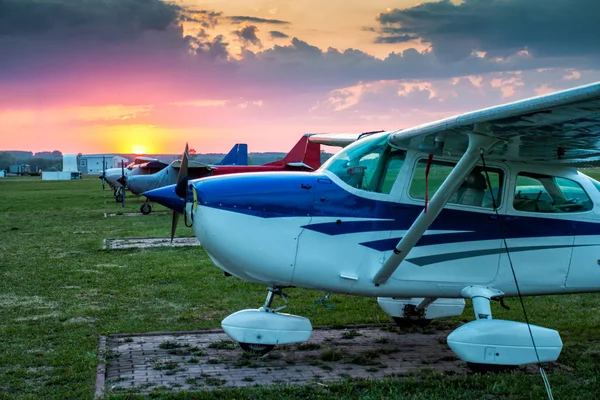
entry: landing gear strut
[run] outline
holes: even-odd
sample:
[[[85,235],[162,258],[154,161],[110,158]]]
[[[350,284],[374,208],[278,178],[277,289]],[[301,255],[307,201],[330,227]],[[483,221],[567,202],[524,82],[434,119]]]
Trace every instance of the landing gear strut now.
[[[403,309],[404,317],[392,317],[397,326],[402,328],[419,327],[423,328],[429,326],[432,320],[424,318],[425,314],[426,307],[428,306],[436,300],[436,298],[424,298],[418,305],[410,304],[406,304]]]
[[[274,313],[279,311],[287,307],[287,301],[286,297],[287,295],[277,288],[269,287],[267,296],[264,305],[258,310],[270,313]],[[239,342],[240,347],[246,352],[251,353],[263,355],[268,353],[274,349],[276,345],[261,344],[257,343],[253,343]],[[284,301],[284,305],[274,309],[270,308],[276,295],[277,295]]]

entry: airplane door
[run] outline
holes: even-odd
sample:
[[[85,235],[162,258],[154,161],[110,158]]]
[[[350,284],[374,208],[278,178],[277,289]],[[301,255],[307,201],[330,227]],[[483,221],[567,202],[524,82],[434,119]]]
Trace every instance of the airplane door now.
[[[436,282],[454,284],[471,284],[492,282],[497,275],[501,249],[500,227],[497,215],[493,208],[494,202],[502,208],[504,200],[502,194],[507,174],[505,169],[489,166],[484,170],[482,166],[476,166],[449,200],[447,204],[429,228],[406,257],[401,268],[397,269],[391,278],[402,281]],[[455,162],[434,159],[430,164],[427,158],[419,155],[413,165],[412,178],[406,191],[405,210],[399,210],[398,218],[402,217],[403,221],[392,234],[396,245],[424,209],[425,204],[436,192],[455,167]]]
[[[524,213],[518,213],[507,215],[503,226],[509,238],[506,239],[510,260],[505,248],[501,251],[500,270],[498,280],[509,287],[514,286],[514,279],[511,268],[511,262],[519,282],[537,286],[564,286],[572,253],[574,236],[573,225],[568,219],[536,218],[530,215],[515,215]]]
[[[568,209],[574,219],[574,233],[573,250],[566,282],[567,288],[590,289],[596,290],[600,283],[600,226],[597,222],[600,218],[600,208],[594,207],[594,203],[590,197],[598,197],[599,193],[598,190],[593,183],[586,178],[580,182],[586,186],[587,192],[581,186],[572,188],[570,197],[576,201],[573,201],[573,207]]]
[[[509,210],[503,226],[506,237],[510,259],[504,250],[501,257],[499,282],[514,288],[514,279],[511,269],[510,260],[512,262],[518,281],[533,287],[564,286],[573,251],[575,228],[570,210],[571,206],[566,203],[565,195],[569,186],[576,183],[567,179],[537,173],[521,172],[517,174],[514,194],[509,204]]]
[[[600,284],[600,228],[597,223],[592,223],[580,222],[575,224],[575,234],[573,244],[573,250],[566,282],[567,288],[597,288]],[[598,233],[589,235],[590,228]],[[595,218],[600,218],[600,214],[594,213]]]

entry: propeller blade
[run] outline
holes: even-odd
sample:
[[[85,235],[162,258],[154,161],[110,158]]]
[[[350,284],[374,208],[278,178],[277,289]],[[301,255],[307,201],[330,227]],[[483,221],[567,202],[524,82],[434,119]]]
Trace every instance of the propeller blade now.
[[[124,171],[124,164],[125,163],[121,162],[122,172],[121,182],[122,206],[124,209],[125,205],[125,189],[126,177]]]
[[[173,242],[177,226],[179,217],[180,214],[178,212],[174,211],[173,212],[172,218],[171,237],[171,242]]]
[[[187,193],[188,167],[188,143],[186,143],[185,151],[183,153],[178,175],[177,180],[176,194],[181,198],[185,198]]]
[[[101,179],[102,181],[102,186],[103,190],[105,190],[105,186],[106,172],[106,167],[105,156],[103,156],[103,160],[102,162],[103,166]]]

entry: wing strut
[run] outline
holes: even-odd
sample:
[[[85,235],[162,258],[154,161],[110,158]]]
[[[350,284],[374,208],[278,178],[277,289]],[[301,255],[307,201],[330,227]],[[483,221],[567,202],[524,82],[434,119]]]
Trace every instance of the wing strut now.
[[[373,281],[376,286],[385,283],[398,267],[425,232],[437,217],[443,208],[460,185],[478,161],[482,152],[487,153],[498,141],[498,139],[490,136],[486,136],[477,133],[478,131],[483,133],[486,131],[485,126],[476,125],[473,133],[469,133],[469,144],[466,151],[454,168],[431,199],[427,207],[427,213],[424,209],[399,242],[388,259],[374,276]]]

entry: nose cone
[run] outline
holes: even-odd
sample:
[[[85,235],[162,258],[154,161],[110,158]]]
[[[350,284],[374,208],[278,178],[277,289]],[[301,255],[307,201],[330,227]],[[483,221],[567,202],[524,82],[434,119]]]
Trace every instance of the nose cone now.
[[[116,186],[120,186],[120,184],[118,181],[119,178],[121,178],[121,174],[115,175],[117,174],[113,174],[109,175],[107,174],[105,179],[106,179],[107,183],[108,181],[111,185]]]
[[[152,202],[156,202],[175,211],[179,213],[183,213],[185,208],[185,200],[179,197],[175,192],[176,184],[167,186],[145,192],[142,194],[146,197]]]

